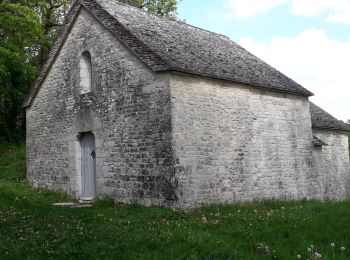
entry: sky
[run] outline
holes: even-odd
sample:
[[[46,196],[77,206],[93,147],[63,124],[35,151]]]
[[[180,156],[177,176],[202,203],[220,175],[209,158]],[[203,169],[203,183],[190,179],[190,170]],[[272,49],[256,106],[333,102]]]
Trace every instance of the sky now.
[[[192,25],[218,33],[226,35],[249,51],[314,93],[310,100],[337,118],[345,121],[350,119],[350,0],[182,0],[178,6],[178,12],[179,18]]]

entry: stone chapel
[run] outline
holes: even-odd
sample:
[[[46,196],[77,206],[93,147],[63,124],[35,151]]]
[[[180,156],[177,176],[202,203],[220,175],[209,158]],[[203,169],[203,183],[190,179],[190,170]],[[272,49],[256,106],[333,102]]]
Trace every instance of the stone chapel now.
[[[309,101],[311,92],[250,53],[227,37],[177,21],[173,21],[112,0],[77,0],[73,5],[43,67],[24,104],[27,120],[27,178],[36,187],[45,187],[66,192],[82,200],[89,200],[109,196],[120,202],[181,208],[192,208],[211,203],[226,203],[270,199],[298,199],[343,200],[350,196],[350,172],[348,143],[349,127]]]

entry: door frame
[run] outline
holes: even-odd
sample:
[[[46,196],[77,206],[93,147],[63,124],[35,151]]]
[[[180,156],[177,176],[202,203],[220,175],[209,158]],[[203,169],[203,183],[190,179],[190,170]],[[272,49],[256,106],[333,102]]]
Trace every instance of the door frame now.
[[[81,199],[86,200],[92,200],[96,198],[97,196],[97,166],[96,157],[93,165],[94,169],[93,168],[94,174],[93,180],[94,184],[94,196],[89,196],[91,197],[84,196],[84,176],[83,161],[82,163],[83,157],[83,151],[82,142],[84,135],[90,135],[93,137],[95,157],[96,155],[96,138],[95,134],[91,131],[86,131],[88,132],[83,132],[79,133],[78,137],[79,145],[80,155],[78,159],[79,170],[80,174],[78,182],[79,189],[79,193],[78,197]]]

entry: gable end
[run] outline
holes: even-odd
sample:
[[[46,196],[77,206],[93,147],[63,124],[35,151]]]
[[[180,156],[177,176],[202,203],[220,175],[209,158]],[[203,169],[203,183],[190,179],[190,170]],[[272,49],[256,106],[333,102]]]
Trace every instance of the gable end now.
[[[80,2],[81,1],[77,1],[73,3],[73,4],[65,19],[64,23],[48,54],[47,58],[41,69],[39,74],[29,91],[28,95],[22,105],[23,109],[29,107],[32,103],[40,89],[41,86],[49,72],[59,53],[73,25],[76,20],[81,7]]]
[[[162,18],[132,6],[109,0],[76,0],[70,10],[59,34],[37,79],[30,90],[23,107],[30,106],[64,43],[75,21],[77,15],[82,7],[86,8],[97,20],[119,40],[147,66],[154,72],[172,71],[205,77],[246,84],[256,87],[271,90],[305,96],[312,96],[312,93],[263,61],[253,55],[236,43],[225,37],[180,22]]]
[[[35,98],[41,86],[49,72],[68,36],[80,12],[81,8],[85,7],[92,15],[116,37],[147,66],[154,71],[165,71],[169,69],[165,62],[160,57],[147,47],[144,43],[139,40],[127,29],[93,0],[76,0],[73,4],[67,16],[59,34],[56,39],[48,55],[48,57],[41,69],[40,73],[31,88],[27,97],[22,106],[24,109],[30,106]]]

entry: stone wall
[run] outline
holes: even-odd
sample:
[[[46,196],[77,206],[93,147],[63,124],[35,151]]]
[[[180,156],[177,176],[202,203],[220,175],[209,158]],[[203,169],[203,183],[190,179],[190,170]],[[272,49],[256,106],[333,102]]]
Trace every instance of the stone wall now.
[[[79,137],[81,133],[92,132],[96,140],[97,196],[111,196],[121,202],[134,202],[146,205],[159,205],[172,207],[191,208],[202,204],[269,199],[299,199],[306,198],[329,199],[342,199],[348,197],[349,181],[349,161],[345,134],[322,130],[314,130],[317,136],[330,145],[320,148],[313,147],[309,102],[307,97],[261,90],[244,85],[177,74],[161,73],[155,74],[83,8],[59,55],[31,106],[27,110],[27,154],[28,178],[34,186],[47,187],[67,192],[79,198],[81,191],[80,148]],[[79,61],[83,51],[90,51],[92,67],[92,91],[82,95],[79,87]]]
[[[350,168],[349,161],[348,138],[347,133],[332,130],[320,129],[313,129],[313,133],[319,138],[324,141],[327,145],[315,149],[315,163],[314,182],[318,182],[318,194],[317,198],[325,200],[341,200],[349,197],[350,181]]]
[[[172,170],[170,102],[169,81],[167,74],[155,74],[148,68],[92,16],[86,10],[82,9],[58,57],[43,84],[34,102],[27,110],[27,151],[28,179],[36,186],[62,190],[79,197],[81,189],[80,154],[79,133],[92,132],[96,138],[97,195],[109,195],[123,202],[137,202],[143,204],[167,205],[172,203],[175,197]],[[92,63],[92,92],[80,95],[79,87],[79,60],[84,51],[90,51]]]
[[[299,199],[307,197],[314,192],[315,186],[309,186],[307,180],[313,166],[313,151],[309,100],[305,97],[259,90],[244,85],[189,77],[180,75],[172,75],[171,82],[173,141],[174,156],[176,163],[176,174],[179,187],[177,193],[181,207],[192,207],[208,202],[215,203],[258,200],[275,198],[280,199]]]

